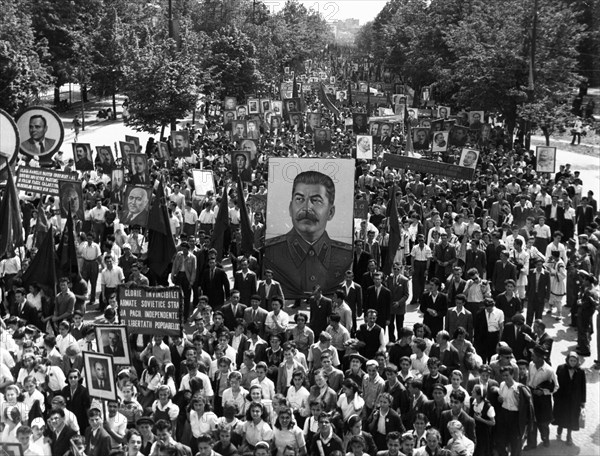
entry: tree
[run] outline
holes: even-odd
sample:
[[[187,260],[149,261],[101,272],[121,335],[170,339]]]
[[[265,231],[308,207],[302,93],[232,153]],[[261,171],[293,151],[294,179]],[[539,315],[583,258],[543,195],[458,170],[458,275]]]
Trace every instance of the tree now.
[[[31,18],[17,0],[0,0],[1,13],[0,21],[0,107],[13,115],[29,104],[51,85],[52,81],[49,72],[49,68],[41,62],[48,50],[44,41],[36,42],[32,27]]]

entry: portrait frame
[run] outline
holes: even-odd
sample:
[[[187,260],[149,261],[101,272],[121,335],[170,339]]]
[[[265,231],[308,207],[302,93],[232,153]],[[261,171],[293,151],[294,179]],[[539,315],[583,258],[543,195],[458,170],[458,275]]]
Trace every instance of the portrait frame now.
[[[159,156],[164,159],[169,159],[170,156],[167,142],[161,141],[158,144],[158,148]]]
[[[115,159],[112,152],[112,148],[109,146],[96,146],[96,158],[95,162],[96,166],[100,166],[104,174],[110,174],[110,172],[113,168],[115,164]],[[106,158],[107,155],[111,159],[107,162],[101,158]]]
[[[313,141],[315,152],[322,153],[331,152],[331,130],[326,128],[316,128],[314,130]],[[319,136],[323,133],[321,132],[325,132],[325,140],[323,141],[318,140],[318,136]]]
[[[247,132],[247,127],[246,120],[236,120],[231,122],[232,141],[233,140],[242,140],[240,139],[246,138]],[[238,127],[239,126],[243,127],[243,132],[241,135],[237,133]]]
[[[542,146],[536,146],[536,172],[545,173],[556,173],[556,153],[557,149],[556,147]]]
[[[272,130],[281,128],[282,121],[282,117],[279,115],[275,115],[275,114],[271,116],[270,121],[270,129]]]
[[[121,167],[117,168],[113,168],[111,171],[111,180],[110,184],[111,196],[111,202],[114,204],[123,204],[122,196],[123,198],[123,193],[126,187],[124,169]],[[114,184],[119,182],[122,184],[118,186]]]
[[[90,352],[82,351],[84,366],[84,370],[86,385],[88,389],[90,397],[108,401],[117,401],[116,378],[114,368],[113,358],[111,355],[94,352]],[[100,388],[97,382],[97,377],[94,370],[96,363],[101,364],[105,369],[107,374],[105,382],[107,383],[104,388]]]
[[[125,325],[96,325],[95,329],[96,331],[96,337],[98,352],[99,353],[112,356],[114,365],[119,366],[131,365],[131,358],[127,328]],[[117,351],[117,354],[109,353],[107,349],[108,347],[108,334],[112,332],[118,333],[120,341],[120,347],[123,355]]]
[[[480,153],[480,151],[476,149],[464,147],[462,150],[459,162],[459,166],[460,166],[472,169],[476,168]],[[475,156],[475,160],[472,159],[473,153]]]
[[[185,130],[177,130],[171,133],[171,137],[172,157],[191,157],[190,138],[189,131]],[[183,138],[183,147],[179,148],[176,144],[177,138]]]
[[[58,181],[59,189],[59,196],[61,217],[68,217],[68,208],[70,208],[72,217],[76,218],[79,220],[83,221],[84,219],[82,182],[80,181],[60,180]],[[73,208],[72,204],[74,196],[77,196],[78,200],[77,208]]]
[[[0,136],[0,178],[3,178],[3,172],[6,168],[7,164],[13,165],[17,160],[20,147],[20,133],[17,124],[12,117],[4,110],[0,109],[0,132],[3,132]]]
[[[239,141],[239,150],[250,153],[250,156],[253,163],[255,162],[258,152],[258,143],[255,139],[246,138]]]
[[[329,79],[329,84],[331,85],[335,85],[336,83],[336,77],[334,76],[330,76]]]
[[[459,126],[455,125],[450,129],[449,140],[449,146],[456,146],[461,147],[465,146],[468,139],[468,128],[464,126]],[[460,130],[462,137],[460,138],[457,137],[457,134]]]
[[[233,179],[237,181],[239,176],[243,182],[252,182],[252,168],[251,164],[252,160],[250,151],[239,150],[237,151],[231,151],[231,159],[232,175]],[[244,168],[240,171],[239,167],[237,166],[237,162],[240,157],[244,157]]]
[[[414,150],[428,150],[430,147],[430,140],[429,136],[430,130],[429,128],[417,127],[412,130],[413,136],[413,146]],[[424,133],[426,142],[424,144],[420,142],[418,138],[420,133]]]
[[[88,143],[72,143],[73,157],[75,165],[75,169],[79,171],[90,171],[94,170],[94,161],[93,161],[91,145]],[[81,148],[85,150],[86,157],[82,159],[77,157],[77,149]]]
[[[296,98],[292,97],[290,97],[285,99],[284,98],[283,103],[284,109],[287,114],[291,114],[293,112],[300,112],[301,110],[301,99],[297,97]]]
[[[130,135],[126,135],[125,137],[125,141],[130,143],[134,143],[136,147],[135,152],[135,153],[139,153],[140,147],[141,146],[140,139],[139,137]]]
[[[392,122],[380,122],[380,124],[378,132],[378,139],[381,144],[386,145],[390,144],[394,129],[394,126]],[[389,135],[385,134],[384,133],[384,129],[389,132]],[[389,130],[388,129],[389,126]]]
[[[448,148],[448,141],[449,131],[435,131],[431,133],[432,138],[431,143],[432,141],[432,152],[445,152]],[[440,141],[436,141],[436,138],[439,138],[439,135],[441,135]]]
[[[20,152],[27,156],[50,157],[59,150],[64,140],[64,126],[59,116],[54,110],[40,106],[33,106],[25,109],[17,118],[16,122],[19,133],[19,139],[21,142],[19,145]],[[30,118],[36,116],[42,116],[46,123],[46,131],[43,138],[52,142],[45,143],[45,149],[43,153],[37,151],[33,145],[29,131]]]
[[[237,105],[236,108],[236,119],[241,120],[245,120],[246,116],[249,114],[248,107],[247,105]]]
[[[297,129],[299,131],[303,131],[304,129],[304,123],[302,113],[298,111],[299,112],[289,112],[288,115],[288,120],[289,126],[291,130]],[[294,122],[297,118],[298,122]]]
[[[368,121],[368,115],[365,113],[353,113],[352,118],[352,128],[354,133],[359,134],[368,134],[368,130],[369,126]],[[360,119],[360,122],[357,121]]]
[[[119,149],[121,156],[122,161],[124,162],[128,161],[128,155],[136,153],[136,147],[135,143],[124,141],[119,141]]]
[[[260,99],[260,109],[262,113],[267,113],[265,112],[271,111],[271,99],[267,98],[262,98],[264,99]]]
[[[223,113],[223,123],[225,126],[230,125],[234,122],[233,121],[237,120],[237,111],[235,110],[224,110]]]
[[[352,265],[353,219],[354,193],[344,191],[344,183],[353,181],[355,172],[355,159],[299,158],[285,158],[275,157],[269,159],[269,178],[267,195],[266,242],[264,260],[264,268],[273,270],[275,279],[279,281],[286,297],[293,299],[303,297],[310,293],[315,285],[321,285],[324,295],[336,290],[343,278],[343,274]],[[294,207],[293,187],[296,176],[306,172],[312,172],[313,176],[333,184],[335,192],[335,198],[332,205],[325,199],[319,215],[321,227],[319,237],[313,245],[315,250],[311,256],[300,233],[294,226],[300,206]],[[298,195],[313,198],[318,190],[319,195],[326,196],[325,187],[318,184],[313,186],[300,183],[305,189]],[[329,247],[325,250],[321,250],[320,244],[325,241]],[[318,270],[311,266],[319,264]],[[300,176],[307,178],[310,174]]]
[[[322,114],[320,113],[309,112],[307,115],[306,127],[306,131],[308,132],[312,132],[316,130],[317,128],[321,128],[322,116]],[[313,120],[315,124],[314,126],[313,124]]]
[[[283,112],[283,101],[281,100],[274,100],[271,102],[271,106],[273,113],[279,116],[282,116]]]
[[[248,114],[259,114],[260,112],[259,99],[257,98],[248,98],[247,102],[248,108]]]
[[[17,442],[8,443],[4,442],[0,442],[0,456],[24,456],[23,448],[21,443]]]
[[[226,111],[235,110],[237,106],[237,98],[235,97],[230,96],[226,96],[224,100],[223,107],[225,112]]]
[[[146,227],[148,219],[152,196],[152,189],[151,187],[135,185],[128,185],[123,193],[123,209],[120,211],[119,216],[120,222],[129,226],[138,225],[144,227]],[[129,210],[129,199],[132,192],[138,190],[140,190],[146,193],[146,203],[139,212],[135,213]]]
[[[437,111],[437,115],[438,119],[440,119],[445,120],[449,118],[451,114],[451,108],[447,106],[438,106]]]
[[[247,120],[246,123],[246,134],[245,138],[258,140],[260,137],[260,119],[250,118],[252,119]],[[249,126],[253,125],[254,127],[252,128]]]
[[[131,173],[130,178],[130,183],[134,185],[152,185],[152,182],[150,180],[150,176],[148,164],[148,158],[145,154],[135,153],[137,154],[132,154],[128,157],[129,159],[128,165]],[[134,165],[135,159],[141,159],[144,164],[144,170],[143,175],[145,179],[144,180],[140,179],[139,174],[135,172]]]
[[[373,160],[373,139],[374,139],[372,135],[356,135],[356,159],[369,160]],[[369,149],[363,151],[359,146],[364,143],[364,145],[368,143]]]
[[[207,196],[208,191],[212,191],[214,195],[216,193],[216,189],[213,171],[211,170],[205,170],[193,169],[192,172],[194,184],[194,193],[199,196]]]
[[[479,128],[481,124],[485,123],[484,115],[484,111],[469,111],[468,116],[468,120],[469,126],[476,125],[476,128]]]

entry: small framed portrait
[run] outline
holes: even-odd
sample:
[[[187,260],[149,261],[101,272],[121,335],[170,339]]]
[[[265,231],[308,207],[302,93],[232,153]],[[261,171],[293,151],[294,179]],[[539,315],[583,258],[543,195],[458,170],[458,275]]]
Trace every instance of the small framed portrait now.
[[[370,135],[357,135],[356,140],[356,158],[359,159],[371,160],[373,157],[373,137]]]
[[[285,67],[284,68],[284,74],[289,75],[290,73],[290,68],[291,67],[287,66]]]
[[[236,120],[232,122],[232,140],[235,141],[242,140],[240,139],[246,138],[246,121],[244,120]]]
[[[414,150],[427,150],[430,148],[429,137],[429,128],[422,128],[421,127],[413,129],[413,146]]]
[[[389,145],[391,143],[391,139],[393,130],[393,124],[391,123],[381,123],[380,126],[378,133],[379,140],[381,144],[385,145]]]
[[[111,148],[110,146],[96,146],[96,159],[95,164],[101,168],[103,173],[110,174],[112,169],[114,165],[114,159]]]
[[[280,115],[272,115],[270,119],[270,129],[272,130],[281,128],[282,118]]]
[[[341,102],[346,102],[347,100],[347,91],[345,90],[338,90],[340,91],[336,91],[336,100],[337,100]]]
[[[271,103],[272,111],[277,115],[281,116],[283,112],[283,104],[282,100],[273,100]]]
[[[353,121],[353,132],[357,134],[368,134],[368,117],[366,113],[354,113],[352,117]]]
[[[145,154],[131,154],[129,157],[129,164],[131,173],[130,178],[130,183],[133,185],[151,185],[147,157]]]
[[[224,102],[224,110],[226,111],[235,110],[237,106],[237,101],[236,97],[225,97]]]
[[[225,126],[230,125],[231,125],[233,121],[237,119],[237,112],[234,110],[225,110],[223,113],[223,122]]]
[[[248,106],[244,105],[240,105],[236,107],[236,109],[237,119],[241,120],[245,120],[245,119],[248,114]]]
[[[250,98],[249,100],[248,98],[248,113],[251,114],[258,114],[260,113],[259,100],[254,98]]]
[[[550,173],[554,173],[556,166],[556,147],[538,146],[536,148],[536,172]]]
[[[331,152],[331,130],[323,128],[314,128],[314,143],[315,151],[320,153],[327,152]]]
[[[322,117],[321,113],[312,113],[312,112],[307,114],[307,131],[310,132],[314,132],[316,129],[321,127],[321,121]]]
[[[431,119],[421,119],[419,123],[419,126],[430,130],[431,128],[431,123],[432,123]]]
[[[83,351],[84,368],[86,384],[88,388],[90,396],[98,399],[116,401],[117,395],[113,359],[112,355]]]
[[[271,125],[271,119],[273,115],[273,112],[271,111],[267,111],[263,113],[262,119],[262,123],[263,127],[267,130],[269,130]]]
[[[369,123],[369,134],[373,136],[378,136],[381,124],[378,122],[373,122],[373,121]]]
[[[443,152],[447,150],[448,144],[448,136],[449,132],[445,131],[434,131],[432,134],[432,152]]]
[[[299,112],[301,109],[301,103],[299,98],[289,98],[285,100],[284,101],[284,105],[286,110],[288,114],[294,112]]]
[[[366,93],[368,89],[369,85],[366,83],[362,82],[358,84],[360,85],[359,86],[358,91],[364,93]]]
[[[260,106],[262,114],[263,113],[267,113],[265,112],[271,111],[271,100],[269,99],[261,99],[260,102]]]
[[[260,138],[260,119],[254,118],[252,119],[247,121],[246,124],[246,138],[257,140]]]
[[[94,169],[94,166],[92,158],[92,150],[90,144],[78,143],[72,143],[73,155],[75,163],[75,168],[79,171],[90,171]]]
[[[484,122],[484,111],[469,111],[468,116],[468,120],[470,128],[475,128],[479,129]]]
[[[401,83],[396,83],[395,85],[394,83],[394,88],[395,94],[404,95],[405,93],[405,85]]]
[[[98,348],[98,352],[107,355],[111,355],[113,358],[113,363],[118,366],[129,365],[131,364],[131,359],[127,334],[127,330],[125,326],[107,325],[98,325],[96,328],[96,339]]]
[[[449,141],[449,146],[456,146],[461,147],[465,146],[468,138],[468,129],[462,126],[458,126],[454,125],[450,130]]]
[[[159,156],[163,159],[168,159],[170,155],[169,156],[169,151],[168,144],[162,141],[158,143],[158,148]]]
[[[444,131],[444,120],[438,119],[434,120],[431,120],[431,132],[442,131]]]
[[[83,221],[84,219],[83,201],[82,181],[73,181],[59,180],[59,192],[61,216],[66,218],[70,211],[73,218]]]
[[[186,130],[179,130],[172,133],[172,151],[173,157],[191,157],[191,152],[189,140],[189,132]]]
[[[299,131],[303,131],[303,120],[302,113],[300,112],[289,112],[288,117],[290,128],[293,130]]]
[[[252,175],[251,160],[250,153],[246,151],[235,151],[231,153],[232,172],[233,178],[237,180],[238,177],[241,177],[242,181],[247,182],[252,182]]]
[[[114,204],[123,204],[123,192],[125,188],[124,168],[115,168],[111,170],[111,181],[110,185],[111,195],[111,202]]]
[[[128,159],[128,155],[136,153],[136,147],[135,143],[127,142],[123,141],[119,141],[119,147],[121,155],[122,161],[127,163]]]
[[[25,110],[16,120],[17,127],[19,132],[20,146],[20,151],[29,156],[45,157],[50,159],[54,153],[59,150],[64,138],[64,127],[62,121],[56,112],[48,108],[37,106],[33,106]]]
[[[465,167],[474,169],[476,167],[480,152],[478,150],[467,148],[463,148],[459,162],[459,165]]]
[[[241,151],[250,153],[250,157],[252,162],[256,161],[257,151],[258,149],[256,141],[251,139],[243,139],[240,143],[239,147]]]
[[[119,215],[120,222],[129,226],[138,225],[146,228],[149,213],[152,190],[151,188],[139,186],[133,186],[131,185],[126,188],[123,198],[123,209]]]
[[[450,107],[443,106],[439,106],[437,109],[437,117],[440,119],[448,119],[451,114],[451,110]]]
[[[0,456],[24,456],[23,448],[21,443],[8,443],[2,442],[0,445]]]
[[[329,79],[329,83],[332,85],[336,84],[336,77],[334,76],[330,76]]]
[[[419,110],[416,108],[407,108],[407,111],[409,119],[412,122],[417,122],[418,120],[419,114]]]
[[[126,135],[125,137],[125,141],[131,143],[135,144],[135,153],[139,153],[140,149],[141,146],[139,137],[135,136]]]
[[[205,170],[193,169],[192,172],[194,184],[194,190],[195,194],[199,196],[203,196],[207,195],[208,191],[215,193],[215,183],[213,173],[213,171],[209,170]]]

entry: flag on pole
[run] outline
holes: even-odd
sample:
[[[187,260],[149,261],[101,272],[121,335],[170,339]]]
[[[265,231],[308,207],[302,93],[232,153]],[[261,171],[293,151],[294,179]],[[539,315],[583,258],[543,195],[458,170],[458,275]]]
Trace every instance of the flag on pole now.
[[[71,211],[69,210],[64,230],[58,248],[58,265],[57,270],[60,272],[61,276],[68,276],[73,273],[79,273],[74,235],[74,225]]]
[[[349,80],[348,85],[348,101],[349,105],[352,105],[352,84]]]
[[[325,92],[325,89],[323,84],[321,81],[319,91],[319,98],[321,102],[322,103],[331,111],[336,118],[340,116],[340,112],[333,104]]]
[[[23,274],[22,279],[24,285],[27,286],[33,283],[38,283],[51,297],[55,295],[56,275],[56,255],[54,241],[54,232],[51,225],[45,234],[44,233],[41,245],[27,269]]]
[[[217,252],[217,261],[221,260],[223,256],[223,252],[226,234],[229,233],[229,213],[227,189],[227,185],[225,185],[219,207],[211,239],[211,245]]]
[[[18,193],[13,179],[10,165],[7,163],[6,169],[7,173],[7,178],[5,190],[0,207],[0,258],[9,252],[15,251],[16,248],[24,244],[20,205],[19,204]]]
[[[164,190],[162,178],[161,177],[156,191],[149,214],[148,221],[148,253],[147,258],[149,269],[154,273],[157,278],[163,278],[168,271],[168,266],[171,262],[176,252],[176,248],[171,230],[168,212],[166,207]]]
[[[297,84],[296,75],[294,72],[293,83],[293,87],[292,96],[293,98],[297,98],[299,97],[298,93]]]
[[[387,213],[389,229],[388,254],[386,260],[386,262],[383,267],[383,271],[387,276],[391,273],[396,253],[399,247],[401,238],[400,233],[399,216],[396,203],[396,198],[397,186],[392,186],[392,192],[387,209]]]
[[[404,118],[406,137],[406,155],[412,156],[414,154],[411,127],[406,101],[405,100],[404,111]]]
[[[33,241],[32,245],[39,249],[45,237],[45,233],[49,230],[49,224],[43,205],[42,200],[40,200],[37,210],[38,214],[34,233],[33,234]]]
[[[254,250],[253,239],[253,235],[250,218],[248,212],[244,196],[242,180],[240,176],[238,176],[237,187],[238,204],[240,211],[241,248],[241,254],[252,254]]]

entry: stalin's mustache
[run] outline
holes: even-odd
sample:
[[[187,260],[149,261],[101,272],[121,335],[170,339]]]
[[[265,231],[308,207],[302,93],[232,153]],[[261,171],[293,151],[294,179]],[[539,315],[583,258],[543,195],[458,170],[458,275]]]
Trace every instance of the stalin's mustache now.
[[[317,216],[316,216],[312,213],[308,211],[304,210],[304,211],[299,212],[296,217],[296,220],[299,221],[305,220],[309,220],[313,222],[318,222],[319,220]]]

